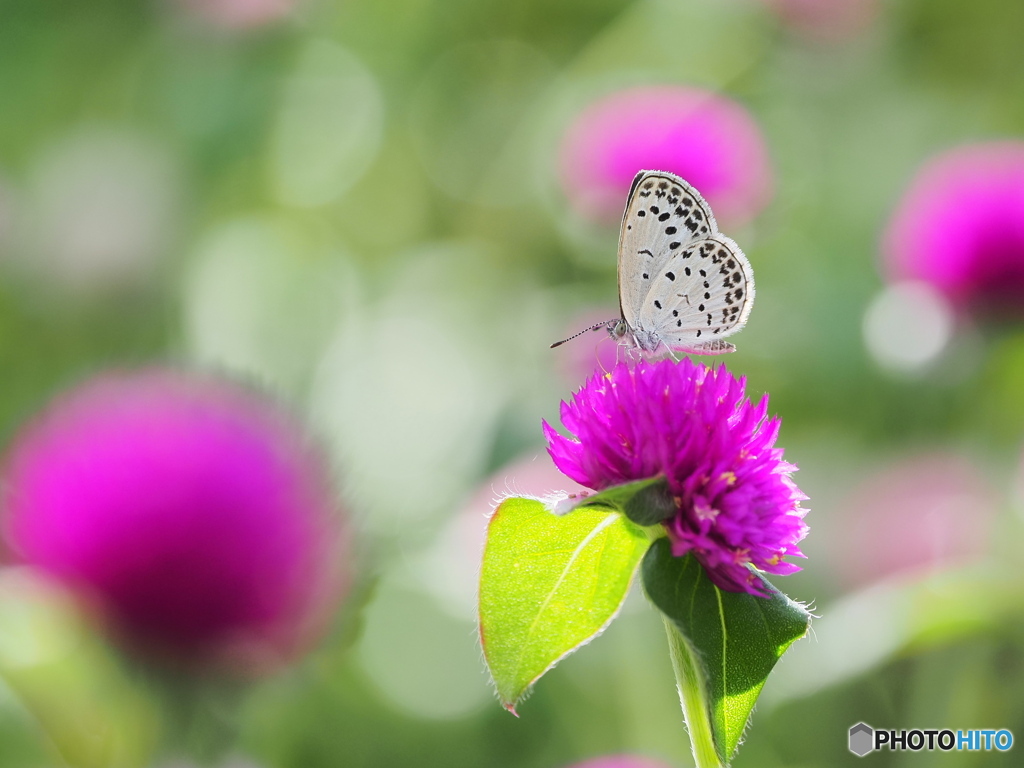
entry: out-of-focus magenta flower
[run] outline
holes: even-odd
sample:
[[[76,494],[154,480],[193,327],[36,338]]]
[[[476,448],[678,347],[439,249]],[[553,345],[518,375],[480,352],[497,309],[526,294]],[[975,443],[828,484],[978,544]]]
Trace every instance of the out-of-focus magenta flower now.
[[[561,409],[562,424],[576,437],[563,437],[544,421],[549,453],[560,470],[576,482],[596,490],[636,480],[664,476],[678,509],[665,523],[676,557],[692,552],[703,565],[714,583],[723,589],[761,594],[747,564],[772,574],[790,574],[800,568],[781,559],[786,556],[803,556],[797,544],[808,532],[800,502],[806,498],[789,477],[796,467],[782,459],[783,450],[774,447],[781,420],[767,417],[767,395],[755,406],[745,396],[745,379],[735,379],[723,365],[713,369],[684,359],[679,365],[668,359],[653,363],[619,364],[607,375],[595,375]]]
[[[633,177],[641,169],[672,171],[688,181],[708,200],[717,218],[736,226],[750,220],[764,207],[771,195],[771,168],[760,129],[746,109],[731,99],[697,88],[665,85],[640,87],[615,92],[590,105],[576,117],[563,138],[560,156],[561,183],[574,210],[591,221],[619,222]]]
[[[989,549],[989,534],[995,510],[994,500],[985,482],[971,462],[955,454],[939,453],[918,456],[895,462],[883,470],[869,476],[841,505],[832,519],[835,527],[826,541],[836,570],[846,588],[862,587],[881,579],[932,572],[981,558]]]
[[[890,279],[917,279],[931,283],[957,307],[991,316],[1008,316],[1024,320],[1024,141],[1008,141],[959,147],[931,159],[917,175],[896,210],[883,239],[884,268]]]
[[[16,438],[6,459],[2,476],[3,533],[16,559],[40,569],[82,596],[119,637],[134,649],[199,665],[222,664],[244,671],[256,671],[291,657],[311,639],[346,582],[342,567],[345,541],[322,462],[284,412],[255,392],[216,378],[166,369],[104,375],[62,396]]]
[[[292,12],[297,4],[297,0],[177,0],[179,4],[190,14],[212,26],[228,29],[245,30],[265,26],[284,19]]]
[[[570,768],[669,768],[667,763],[640,756],[625,754],[621,755],[606,756],[593,759],[580,763],[575,764]]]
[[[831,43],[853,38],[868,28],[878,15],[878,0],[761,0],[794,32],[804,38],[818,43]]]

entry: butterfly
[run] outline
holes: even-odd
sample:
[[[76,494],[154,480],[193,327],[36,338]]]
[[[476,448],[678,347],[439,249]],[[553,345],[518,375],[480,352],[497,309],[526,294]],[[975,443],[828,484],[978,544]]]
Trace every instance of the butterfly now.
[[[722,354],[736,350],[725,338],[743,329],[750,312],[755,294],[753,274],[749,261],[735,242],[720,233],[709,205],[691,185],[672,173],[661,171],[640,171],[633,180],[621,226],[618,251],[619,318],[593,326],[551,346],[555,347],[588,331],[605,328],[613,339],[651,356],[666,351],[696,354]]]

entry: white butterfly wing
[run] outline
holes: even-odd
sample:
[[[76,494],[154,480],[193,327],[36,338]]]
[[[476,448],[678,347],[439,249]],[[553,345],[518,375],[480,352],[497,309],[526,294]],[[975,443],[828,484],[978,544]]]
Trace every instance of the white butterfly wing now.
[[[741,329],[747,321],[754,299],[754,283],[752,270],[746,257],[734,241],[720,233],[672,251],[660,273],[653,277],[638,316],[636,328],[640,333],[649,332],[672,350],[708,354],[732,351],[732,346],[721,340]]]
[[[697,191],[681,178],[670,173],[659,171],[642,171],[634,178],[621,226],[618,256],[618,283],[622,317],[631,329],[636,329],[644,304],[658,275],[663,274],[668,262],[692,243],[718,233],[717,225],[709,206]]]

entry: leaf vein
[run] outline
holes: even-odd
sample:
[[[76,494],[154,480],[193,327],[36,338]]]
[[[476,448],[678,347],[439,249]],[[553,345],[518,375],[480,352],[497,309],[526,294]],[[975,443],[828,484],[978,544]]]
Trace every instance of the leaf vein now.
[[[609,526],[622,516],[618,513],[612,513],[598,524],[580,543],[577,547],[572,550],[572,554],[547,596],[535,615],[534,619],[526,633],[526,641],[522,645],[516,661],[515,672],[517,677],[527,647],[542,616],[553,599],[558,590],[568,575],[574,563],[592,540]]]

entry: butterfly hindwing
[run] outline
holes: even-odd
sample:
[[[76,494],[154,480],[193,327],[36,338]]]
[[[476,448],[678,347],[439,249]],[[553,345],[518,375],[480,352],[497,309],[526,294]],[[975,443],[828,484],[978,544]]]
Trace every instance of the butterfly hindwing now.
[[[694,188],[674,174],[658,171],[641,171],[634,179],[620,230],[618,261],[618,279],[622,316],[630,328],[636,328],[640,313],[657,276],[664,272],[666,264],[677,254],[694,242],[717,233],[717,226],[710,207]]]
[[[731,351],[731,346],[719,340],[740,330],[746,322],[753,302],[754,286],[752,270],[743,252],[733,240],[720,234],[715,234],[678,249],[668,257],[661,272],[652,277],[650,287],[638,314],[635,327],[639,331],[652,333],[672,350],[708,354]]]

